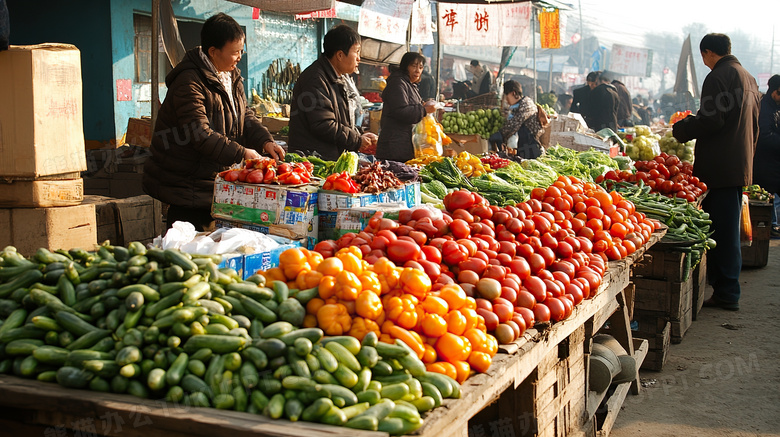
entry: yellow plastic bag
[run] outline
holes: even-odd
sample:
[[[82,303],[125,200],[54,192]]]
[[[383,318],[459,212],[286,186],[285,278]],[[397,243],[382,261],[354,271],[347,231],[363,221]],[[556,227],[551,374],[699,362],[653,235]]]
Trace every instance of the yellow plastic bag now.
[[[740,241],[742,247],[748,247],[752,245],[752,227],[749,209],[749,201],[748,196],[742,194],[742,208],[740,218]]]

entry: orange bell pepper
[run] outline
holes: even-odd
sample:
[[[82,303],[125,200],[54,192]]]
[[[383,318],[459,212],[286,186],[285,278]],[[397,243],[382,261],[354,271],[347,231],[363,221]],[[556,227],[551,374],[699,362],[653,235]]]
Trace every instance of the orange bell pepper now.
[[[432,346],[428,344],[424,344],[425,352],[422,358],[422,361],[426,364],[428,364],[436,362],[437,356],[436,352],[433,346]]]
[[[305,254],[301,250],[299,247],[286,250],[280,254],[280,266],[287,280],[295,279],[302,270],[311,270],[311,267]]]
[[[373,271],[377,274],[381,289],[381,294],[386,294],[398,287],[400,279],[400,269],[396,267],[394,263],[388,259],[383,257],[376,261],[376,262],[373,266]]]
[[[465,331],[476,327],[478,322],[478,318],[479,314],[473,309],[462,307],[459,311],[465,317],[466,321]]]
[[[342,261],[338,258],[334,257],[329,258],[325,259],[317,266],[316,270],[326,276],[335,276],[343,270],[344,270],[344,266]]]
[[[310,328],[317,327],[317,320],[316,316],[311,314],[307,314],[304,318],[303,323],[303,327],[306,328]]]
[[[318,286],[323,276],[322,273],[315,270],[302,270],[295,279],[296,287],[300,290],[309,289]]]
[[[492,357],[488,353],[484,352],[476,351],[472,351],[468,358],[468,362],[472,369],[476,371],[481,373],[485,373],[488,369],[492,362]]]
[[[323,276],[320,281],[318,291],[319,296],[324,300],[332,297],[335,295],[336,287],[336,281],[334,276]]]
[[[268,270],[259,272],[261,274],[266,278],[266,283],[270,283],[275,280],[279,280],[284,282],[288,281],[286,277],[283,270],[279,267],[275,267]]]
[[[351,327],[352,320],[345,306],[340,304],[328,304],[321,306],[317,313],[317,319],[319,327],[328,335],[342,335],[348,332]]]
[[[373,292],[378,295],[381,294],[381,284],[379,278],[377,274],[371,271],[366,271],[364,270],[358,277],[361,283],[362,290],[369,290]]]
[[[362,258],[362,253],[358,246],[348,246],[337,251],[335,255],[337,258],[341,260],[344,265],[344,269],[357,275],[361,274],[363,269]]]
[[[447,332],[438,339],[435,346],[438,356],[450,362],[461,361],[466,360],[471,352],[471,345],[469,341],[466,337],[460,336]]]
[[[467,319],[459,310],[453,310],[448,313],[447,318],[447,331],[456,335],[460,336],[465,332],[467,325]]]
[[[460,360],[452,362],[456,369],[456,378],[455,378],[457,382],[462,384],[470,375],[471,368],[468,362],[464,360]]]
[[[353,317],[356,313],[356,301],[347,301],[339,299],[338,298],[337,303],[344,305],[347,309],[348,313]]]
[[[400,277],[403,291],[413,295],[420,299],[424,298],[431,288],[431,281],[429,276],[422,270],[407,267],[402,270]]]
[[[335,288],[334,292],[337,297],[342,300],[353,301],[357,299],[358,295],[362,290],[362,285],[357,275],[345,269],[345,270],[339,273],[335,278]]]
[[[466,302],[467,296],[461,287],[457,284],[447,284],[439,290],[439,296],[447,302],[450,310],[455,310],[459,309],[464,306]]]
[[[472,351],[489,352],[490,350],[488,342],[487,335],[484,331],[474,328],[467,330],[463,335],[467,338],[472,346]]]
[[[310,314],[316,316],[317,313],[321,306],[325,305],[325,301],[323,299],[319,298],[313,298],[306,304],[306,308],[307,314]]]
[[[381,333],[379,327],[375,321],[363,318],[364,317],[355,317],[352,321],[352,326],[347,334],[358,339],[362,341],[365,336],[368,332],[375,332],[377,336],[381,336]]]
[[[439,315],[440,316],[445,316],[449,311],[449,306],[447,302],[443,299],[439,297],[433,296],[429,294],[422,302],[422,306],[426,313]]]
[[[367,290],[363,290],[357,297],[355,308],[356,313],[360,316],[375,321],[381,314],[383,310],[382,302],[378,295],[372,291]]]
[[[406,295],[402,297],[394,297],[388,300],[385,306],[386,315],[388,319],[406,329],[412,329],[417,325],[418,319],[418,315],[416,311],[416,303],[412,300],[413,296]]]
[[[428,337],[440,337],[447,332],[447,322],[444,318],[437,314],[428,313],[422,321],[421,325],[423,333]]]

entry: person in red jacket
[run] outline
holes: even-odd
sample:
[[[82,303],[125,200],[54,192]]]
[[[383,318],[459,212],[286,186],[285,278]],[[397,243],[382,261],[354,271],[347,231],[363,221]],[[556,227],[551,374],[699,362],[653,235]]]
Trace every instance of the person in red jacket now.
[[[673,124],[673,135],[681,143],[696,139],[693,174],[707,184],[709,191],[703,202],[703,207],[710,215],[712,222],[713,238],[718,245],[708,254],[708,281],[713,288],[713,296],[704,302],[704,306],[717,307],[735,311],[739,309],[740,288],[739,279],[742,264],[740,234],[740,222],[743,186],[751,185],[753,156],[759,131],[759,93],[756,81],[731,53],[731,43],[728,35],[713,33],[704,36],[700,44],[700,52],[705,65],[711,69],[704,81],[701,94],[701,106],[697,113]]]

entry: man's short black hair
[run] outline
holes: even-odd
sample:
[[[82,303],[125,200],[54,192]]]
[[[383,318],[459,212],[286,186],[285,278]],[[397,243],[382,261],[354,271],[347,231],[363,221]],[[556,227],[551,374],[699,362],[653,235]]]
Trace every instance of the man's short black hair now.
[[[586,81],[589,82],[597,82],[601,73],[599,72],[601,71],[591,71],[586,77]]]
[[[700,43],[700,53],[709,50],[720,56],[723,56],[731,54],[731,43],[730,39],[727,35],[719,33],[710,33],[703,37]]]
[[[604,72],[601,72],[598,78],[602,83],[610,83],[612,82],[612,78],[611,74],[606,71],[602,71]]]
[[[338,51],[342,51],[346,55],[355,44],[360,44],[361,38],[357,31],[346,25],[342,24],[333,28],[325,35],[323,45],[323,52],[328,59],[332,58]]]
[[[514,92],[518,94],[518,95],[522,97],[523,96],[522,89],[522,88],[518,82],[514,80],[509,80],[504,83],[503,87],[503,91],[505,95]]]
[[[770,94],[774,91],[779,91],[780,93],[780,75],[775,74],[768,81],[768,89],[767,93]]]
[[[417,52],[408,52],[404,54],[400,62],[399,67],[402,72],[406,74],[408,73],[408,67],[414,63],[421,62],[424,67],[425,65],[425,57],[421,54]]]
[[[479,66],[480,64],[478,60],[471,60],[470,65],[473,66]]]
[[[244,31],[235,19],[228,15],[221,12],[207,19],[202,28],[201,33],[201,46],[203,51],[207,53],[210,47],[214,47],[221,50],[228,42],[240,40],[245,38]]]

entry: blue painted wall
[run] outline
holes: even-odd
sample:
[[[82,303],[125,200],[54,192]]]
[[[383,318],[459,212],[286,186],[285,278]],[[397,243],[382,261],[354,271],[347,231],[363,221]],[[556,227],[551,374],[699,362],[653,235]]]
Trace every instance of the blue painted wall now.
[[[318,24],[315,20],[295,21],[293,16],[262,12],[257,20],[252,19],[252,8],[222,0],[173,0],[172,6],[177,19],[201,22],[218,12],[224,12],[232,16],[246,29],[247,39],[247,52],[245,56],[248,68],[242,73],[246,80],[247,93],[259,83],[262,75],[274,59],[283,58],[298,62],[304,68],[316,60],[319,50],[317,31]],[[110,16],[112,33],[113,79],[135,79],[135,71],[133,13],[150,14],[150,0],[111,0]],[[126,128],[128,118],[151,114],[150,102],[138,101],[138,95],[150,96],[151,92],[146,85],[133,83],[133,101],[123,102],[116,101],[116,86],[113,87],[114,113],[117,137],[121,137]],[[160,99],[164,98],[165,90],[163,85],[160,90]]]
[[[103,0],[88,0],[72,1],[50,0],[22,1],[7,1],[11,25],[11,45],[28,45],[46,42],[68,43],[77,46],[81,53],[82,78],[83,82],[84,134],[86,140],[104,140],[114,138],[115,132],[115,120],[109,115],[113,113],[112,96],[113,85],[111,62],[111,40],[109,3]]]

